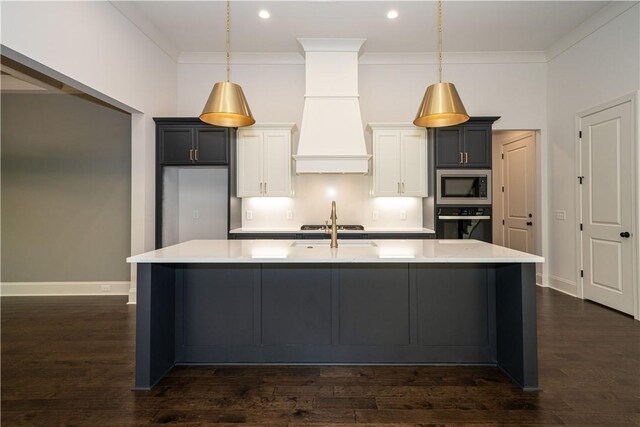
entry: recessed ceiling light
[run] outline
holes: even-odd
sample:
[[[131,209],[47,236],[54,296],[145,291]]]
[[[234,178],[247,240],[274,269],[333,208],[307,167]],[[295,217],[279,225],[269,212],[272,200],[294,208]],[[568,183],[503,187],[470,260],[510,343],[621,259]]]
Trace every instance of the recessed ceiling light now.
[[[396,10],[391,10],[387,12],[387,18],[390,19],[394,19],[398,17],[399,15],[398,11]]]
[[[266,19],[270,18],[270,14],[269,11],[265,10],[260,10],[258,14],[260,18],[265,19]]]

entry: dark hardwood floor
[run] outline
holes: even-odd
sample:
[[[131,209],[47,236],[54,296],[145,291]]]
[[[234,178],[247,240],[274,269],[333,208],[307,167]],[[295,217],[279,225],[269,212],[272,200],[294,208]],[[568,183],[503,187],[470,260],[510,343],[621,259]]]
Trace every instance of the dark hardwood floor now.
[[[125,297],[96,297],[2,298],[2,325],[1,422],[3,426],[20,425],[119,425],[239,423],[258,425],[343,425],[359,423],[371,425],[479,424],[536,425],[640,425],[640,322],[592,303],[584,302],[548,289],[538,289],[540,382],[544,391],[537,393],[523,393],[494,367],[381,367],[361,366],[181,367],[174,370],[151,392],[132,392],[134,360],[135,307],[125,305]]]

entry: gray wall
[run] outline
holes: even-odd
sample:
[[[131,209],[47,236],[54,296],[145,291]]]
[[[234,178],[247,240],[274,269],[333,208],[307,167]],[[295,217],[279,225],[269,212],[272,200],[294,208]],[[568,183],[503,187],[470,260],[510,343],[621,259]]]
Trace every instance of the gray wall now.
[[[71,95],[43,94],[1,94],[1,281],[6,282],[94,281],[129,281],[131,271],[125,261],[130,252],[131,182],[131,123],[129,115]]]

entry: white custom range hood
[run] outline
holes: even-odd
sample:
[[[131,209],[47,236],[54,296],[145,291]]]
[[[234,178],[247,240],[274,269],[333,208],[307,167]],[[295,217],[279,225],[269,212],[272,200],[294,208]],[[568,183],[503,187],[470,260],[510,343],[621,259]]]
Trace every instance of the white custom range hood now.
[[[293,156],[296,161],[296,173],[344,173],[367,174],[370,155],[367,154],[358,97],[358,53],[365,39],[316,39],[302,38],[298,40],[305,52],[306,64],[306,83],[305,100],[297,154]]]

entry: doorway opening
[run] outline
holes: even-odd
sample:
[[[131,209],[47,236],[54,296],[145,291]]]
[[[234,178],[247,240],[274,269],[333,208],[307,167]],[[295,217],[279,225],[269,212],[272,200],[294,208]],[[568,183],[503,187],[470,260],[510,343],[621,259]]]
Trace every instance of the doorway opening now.
[[[54,295],[128,295],[130,286],[130,268],[125,261],[130,252],[131,228],[131,115],[124,111],[6,56],[0,56],[2,131],[1,169],[2,263],[2,296]]]
[[[493,243],[513,249],[538,255],[543,254],[543,213],[542,204],[543,198],[541,148],[538,130],[499,130],[493,132],[492,186],[493,198],[492,204],[493,216]],[[542,285],[542,266],[538,266],[537,282]]]

